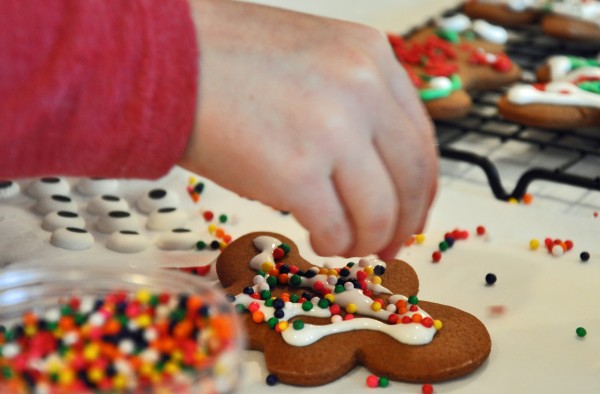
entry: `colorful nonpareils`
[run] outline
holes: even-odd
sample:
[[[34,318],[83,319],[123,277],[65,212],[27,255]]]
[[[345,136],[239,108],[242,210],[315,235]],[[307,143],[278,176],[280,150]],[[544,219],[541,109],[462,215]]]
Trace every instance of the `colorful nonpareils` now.
[[[0,391],[13,393],[30,392],[74,392],[83,393],[100,391],[114,393],[151,390],[160,387],[183,391],[192,387],[203,373],[211,374],[218,365],[219,356],[233,348],[236,340],[235,323],[232,315],[225,314],[198,295],[158,293],[143,289],[133,294],[118,291],[96,298],[87,296],[82,298],[73,297],[60,300],[55,306],[39,313],[31,311],[24,312],[20,320],[0,329]]]

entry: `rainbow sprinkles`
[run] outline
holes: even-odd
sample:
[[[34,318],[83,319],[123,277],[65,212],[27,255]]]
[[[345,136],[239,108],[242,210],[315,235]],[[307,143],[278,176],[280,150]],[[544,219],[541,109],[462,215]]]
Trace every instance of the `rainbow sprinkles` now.
[[[412,345],[423,345],[431,342],[438,329],[442,326],[440,321],[435,320],[419,307],[417,297],[394,294],[381,284],[381,277],[385,272],[386,265],[383,261],[373,258],[362,258],[358,264],[348,263],[344,268],[330,269],[315,267],[300,273],[297,267],[283,264],[280,260],[289,252],[289,247],[276,238],[268,236],[259,236],[252,241],[259,252],[249,262],[250,267],[259,273],[253,279],[253,285],[245,288],[233,301],[239,311],[250,311],[254,322],[258,324],[266,322],[272,328],[281,333],[285,342],[293,346],[307,346],[326,336],[344,332],[359,330],[370,330],[382,332],[402,343]],[[316,297],[304,292],[302,296],[283,294],[278,297],[272,297],[270,291],[277,285],[287,285],[297,288],[304,288],[312,290]],[[332,323],[323,325],[306,324],[300,319],[295,319],[290,327],[290,321],[299,316],[311,316],[330,319]],[[377,296],[386,295],[387,302]],[[366,317],[354,317],[355,313]]]

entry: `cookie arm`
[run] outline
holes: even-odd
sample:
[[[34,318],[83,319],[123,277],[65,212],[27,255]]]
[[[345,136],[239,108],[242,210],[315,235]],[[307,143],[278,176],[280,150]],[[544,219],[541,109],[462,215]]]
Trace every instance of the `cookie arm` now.
[[[42,3],[36,0],[2,0],[0,7],[0,177],[12,178],[50,174],[143,177],[159,177],[180,159],[193,126],[196,101],[199,56],[194,27],[187,2],[182,0],[88,0],[84,1],[50,0]]]

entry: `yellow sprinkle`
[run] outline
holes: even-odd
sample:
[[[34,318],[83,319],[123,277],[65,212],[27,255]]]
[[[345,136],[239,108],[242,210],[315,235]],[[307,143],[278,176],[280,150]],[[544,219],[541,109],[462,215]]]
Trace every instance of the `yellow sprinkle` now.
[[[374,271],[373,267],[372,266],[368,266],[364,268],[364,272],[369,276],[373,275]]]
[[[263,264],[261,266],[261,271],[267,273],[273,269],[274,267],[274,265],[270,262],[266,261],[268,262],[263,262]]]
[[[98,344],[92,343],[91,343],[84,348],[84,353],[83,351],[84,358],[88,361],[94,361],[97,359],[100,352],[100,348]]]
[[[334,303],[335,299],[335,296],[333,294],[329,293],[324,296],[324,298],[328,300],[332,303]]]
[[[140,316],[135,320],[138,326],[142,328],[145,328],[151,325],[152,321],[152,320],[151,316],[147,314],[144,314]]]
[[[149,289],[141,289],[136,292],[135,298],[142,303],[146,304],[150,301],[152,294]]]
[[[210,224],[208,227],[208,229],[209,233],[213,234],[216,230],[217,229],[217,225],[213,224]]]
[[[357,306],[354,304],[351,303],[347,305],[345,309],[346,309],[346,312],[352,314],[356,313],[357,309]]]
[[[178,363],[172,362],[167,362],[164,366],[164,371],[168,373],[173,375],[177,373],[180,369],[177,364]]]
[[[376,285],[381,284],[382,282],[382,280],[380,276],[374,276],[371,278],[371,282]]]
[[[536,250],[538,249],[540,244],[539,240],[535,239],[533,239],[529,242],[529,246],[531,250]]]
[[[418,234],[415,236],[415,240],[417,244],[422,244],[425,240],[425,235],[423,234]]]
[[[327,275],[329,271],[329,269],[323,267],[319,269],[319,274],[322,275]]]
[[[73,370],[67,369],[66,368],[62,370],[61,371],[58,377],[59,383],[64,385],[68,385],[72,384],[75,380],[75,374]]]
[[[98,382],[103,379],[104,375],[102,369],[94,367],[93,367],[88,370],[87,376],[88,374],[88,379],[93,382]]]
[[[507,202],[510,204],[518,204],[518,200],[516,198],[512,197],[510,198],[509,198]]]
[[[220,241],[220,249],[223,249],[228,246],[227,242],[223,241]]]
[[[289,325],[287,321],[282,321],[278,323],[279,330],[282,332],[288,329]]]
[[[180,361],[183,359],[183,355],[181,351],[179,350],[174,350],[171,354],[171,359],[174,361]]]
[[[379,302],[376,301],[371,304],[371,308],[372,310],[377,312],[377,311],[381,310],[382,306]]]
[[[328,276],[333,276],[338,277],[339,275],[338,271],[334,269],[329,269],[327,273]]]
[[[114,376],[112,380],[113,386],[116,389],[122,389],[126,387],[127,379],[122,374],[118,374]]]
[[[195,177],[191,176],[190,175],[188,182],[188,183],[190,186],[194,186],[197,182],[197,179]]]
[[[140,366],[139,371],[142,376],[151,376],[151,375],[154,370],[152,364],[148,363],[144,363]]]
[[[27,337],[31,337],[35,335],[37,332],[38,331],[36,326],[30,325],[24,327],[24,332]]]
[[[443,326],[441,321],[439,320],[434,320],[434,327],[439,331],[442,327]]]

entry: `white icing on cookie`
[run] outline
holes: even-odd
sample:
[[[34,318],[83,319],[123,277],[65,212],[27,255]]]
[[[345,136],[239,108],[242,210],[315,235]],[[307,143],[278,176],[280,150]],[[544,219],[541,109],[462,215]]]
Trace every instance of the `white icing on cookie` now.
[[[371,330],[385,333],[403,344],[420,345],[431,342],[436,332],[436,327],[426,327],[418,323],[396,324],[385,323],[394,312],[387,309],[372,309],[374,302],[372,298],[365,295],[362,289],[351,286],[346,286],[344,291],[334,294],[336,304],[343,308],[353,304],[356,308],[356,313],[366,317],[355,318],[351,320],[343,320],[337,319],[330,324],[322,325],[305,324],[301,330],[296,330],[291,327],[282,332],[283,339],[289,344],[295,346],[307,346],[326,336],[338,333],[359,330]],[[273,252],[281,243],[277,238],[266,236],[259,236],[254,241],[255,246],[260,252],[249,261],[250,268],[259,271],[264,263],[274,264]],[[307,311],[302,308],[302,304],[286,302],[283,308],[284,319],[288,320],[299,315],[304,315],[320,317],[332,317],[330,309],[316,306]],[[236,303],[249,307],[251,303],[255,303],[263,314],[265,322],[274,316],[274,308],[266,307],[264,301],[255,299],[246,294],[238,294],[236,298]],[[302,277],[299,287],[312,288],[318,281],[333,291],[336,282],[329,281],[327,275],[316,275],[312,278]],[[386,265],[383,261],[373,258],[364,258],[351,268],[349,278],[357,278],[357,272],[362,272],[365,267],[371,265]],[[390,290],[367,279],[367,288],[375,294],[391,294]],[[253,289],[259,291],[269,288],[264,277],[257,275]],[[411,317],[418,312],[424,318],[431,317],[419,307],[414,311],[409,311],[402,315]],[[392,300],[408,299],[400,295],[392,295]],[[314,297],[311,301],[315,303],[320,298]]]
[[[522,105],[527,104],[546,104],[591,107],[600,109],[600,95],[583,90],[573,83],[565,81],[554,81],[545,85],[545,90],[540,90],[530,85],[519,85],[509,89],[507,96],[508,100],[513,103]]]

